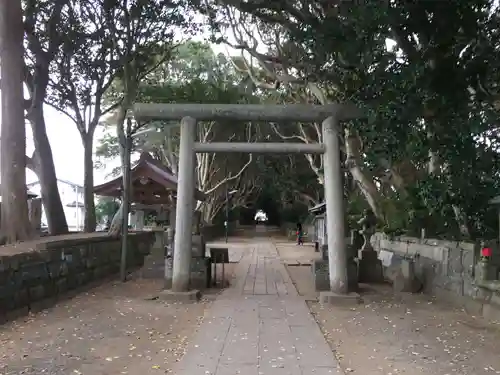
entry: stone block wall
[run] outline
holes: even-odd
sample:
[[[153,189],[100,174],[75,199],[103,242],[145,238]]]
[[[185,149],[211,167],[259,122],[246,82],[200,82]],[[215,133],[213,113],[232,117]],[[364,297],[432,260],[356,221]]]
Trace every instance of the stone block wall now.
[[[7,320],[17,315],[49,305],[59,298],[64,298],[65,292],[114,274],[118,273],[120,268],[121,246],[120,239],[111,237],[104,233],[89,235],[81,234],[59,237],[49,237],[31,245],[21,243],[17,248],[7,246],[0,248],[0,321]],[[154,234],[150,232],[129,233],[129,247],[127,263],[128,268],[134,268],[142,266],[145,257],[149,252],[154,240]]]
[[[402,260],[406,258],[414,261],[416,275],[423,284],[424,292],[437,295],[445,293],[457,297],[473,297],[477,292],[477,288],[474,284],[474,266],[479,253],[479,244],[464,242],[455,242],[431,239],[421,239],[410,237],[402,237],[391,238],[381,233],[376,233],[371,240],[373,247],[378,253],[383,265],[384,275],[388,280],[394,280]]]
[[[376,233],[372,238],[372,244],[382,262],[385,276],[387,280],[394,280],[402,260],[408,258],[414,261],[416,275],[423,284],[423,291],[451,303],[464,307],[469,313],[482,316],[490,320],[500,320],[500,282],[497,277],[500,269],[500,250],[497,241],[487,241],[484,245],[493,248],[493,255],[490,263],[498,280],[490,280],[485,282],[475,281],[475,267],[480,257],[481,244],[477,243],[438,240],[432,239],[420,239],[409,237],[390,238],[381,233]]]

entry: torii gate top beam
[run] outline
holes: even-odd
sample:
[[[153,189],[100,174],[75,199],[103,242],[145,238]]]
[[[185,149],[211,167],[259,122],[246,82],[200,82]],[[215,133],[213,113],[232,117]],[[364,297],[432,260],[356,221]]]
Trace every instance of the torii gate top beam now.
[[[364,117],[363,112],[351,104],[343,104],[333,103],[325,105],[308,105],[304,104],[274,105],[234,104],[163,104],[137,103],[134,107],[134,113],[135,117],[138,121],[161,120],[180,120],[185,117],[191,117],[199,121],[224,120],[277,122],[287,121],[300,122],[320,122],[331,116],[336,118],[339,121],[343,121],[360,118]]]

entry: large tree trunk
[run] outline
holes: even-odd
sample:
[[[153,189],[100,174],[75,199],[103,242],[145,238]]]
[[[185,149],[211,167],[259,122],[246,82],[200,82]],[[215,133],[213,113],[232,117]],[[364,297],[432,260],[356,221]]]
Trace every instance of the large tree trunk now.
[[[2,231],[6,241],[10,243],[28,239],[30,235],[30,225],[28,215],[28,206],[27,201],[25,160],[26,144],[26,134],[24,114],[24,97],[23,93],[24,71],[24,52],[23,45],[24,29],[21,2],[17,0],[0,1],[0,56],[1,60],[0,69],[1,79],[0,83],[2,116],[1,139],[0,145],[1,151],[1,176],[2,198],[1,212],[2,222]]]
[[[112,220],[108,230],[108,234],[111,236],[118,236],[121,234],[121,230],[123,222],[124,204],[123,199],[119,207]]]
[[[33,235],[37,235],[40,233],[41,225],[42,204],[42,200],[39,198],[35,198],[28,201],[29,221],[30,221],[31,229]]]
[[[127,151],[124,147],[126,144],[127,140],[124,127],[126,117],[127,109],[125,106],[121,106],[117,113],[117,121],[116,128],[119,147],[122,175],[123,185],[125,184],[126,164],[127,161],[125,155]],[[125,209],[123,198],[123,195],[121,200],[120,206],[118,210],[115,214],[108,230],[108,234],[112,236],[118,236],[120,235],[123,223],[123,216]],[[128,152],[132,152],[129,149]]]
[[[30,113],[30,117],[35,147],[35,171],[39,179],[41,190],[41,195],[47,221],[49,233],[53,235],[63,234],[68,232],[68,227],[64,211],[59,192],[53,157],[49,141],[47,136],[42,103],[32,106]]]
[[[82,137],[84,152],[84,212],[85,210],[84,229],[85,232],[94,232],[96,227],[96,217],[94,197],[94,180],[93,157],[93,132],[89,132]]]
[[[212,198],[205,201],[201,209],[201,217],[204,224],[210,225],[212,224],[213,216],[213,212],[214,202],[211,200],[216,198]]]
[[[362,143],[358,133],[354,129],[345,128],[344,132],[346,159],[345,164],[354,180],[355,180],[371,209],[377,218],[386,221],[380,205],[381,201],[381,197],[377,187],[374,182],[361,167],[362,163]]]

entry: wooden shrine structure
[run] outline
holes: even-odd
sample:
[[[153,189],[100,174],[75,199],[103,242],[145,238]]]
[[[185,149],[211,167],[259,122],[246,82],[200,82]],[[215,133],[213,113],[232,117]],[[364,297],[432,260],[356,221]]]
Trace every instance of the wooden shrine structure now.
[[[137,203],[144,206],[163,205],[170,205],[176,197],[178,183],[177,179],[169,168],[153,158],[149,153],[143,152],[140,156],[139,160],[135,166],[130,170],[130,178],[132,186],[130,200],[131,203]],[[123,178],[120,176],[93,188],[96,195],[119,198],[122,196]],[[195,199],[201,201],[205,199],[204,193],[196,189],[194,196]]]

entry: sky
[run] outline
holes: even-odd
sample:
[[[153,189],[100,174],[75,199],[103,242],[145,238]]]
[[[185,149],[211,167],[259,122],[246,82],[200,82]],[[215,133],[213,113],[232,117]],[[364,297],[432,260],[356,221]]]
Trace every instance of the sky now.
[[[47,133],[52,150],[57,178],[67,180],[77,184],[83,185],[83,148],[80,135],[74,123],[65,115],[46,105],[44,109],[47,129]],[[105,181],[106,176],[115,165],[113,162],[111,168],[107,168],[103,170],[97,169],[94,172],[95,184],[99,184]],[[31,127],[27,125],[27,155],[31,156],[34,149],[33,140],[31,133]],[[103,129],[99,126],[95,133],[94,150],[98,143],[97,140],[101,138],[103,134]],[[37,178],[35,174],[27,169],[27,182],[35,181]]]
[[[47,129],[47,133],[52,150],[57,177],[78,184],[83,184],[83,148],[80,136],[75,124],[67,117],[48,106],[45,106],[45,117]],[[107,175],[116,163],[111,163],[109,167],[103,170],[95,170],[95,183],[98,184],[104,182]],[[31,156],[34,149],[31,127],[27,124],[26,128],[27,138],[27,155]],[[33,182],[37,180],[36,176],[31,170],[26,170],[27,178],[26,176],[27,183]],[[99,128],[96,132],[95,141],[103,136],[103,131]]]

